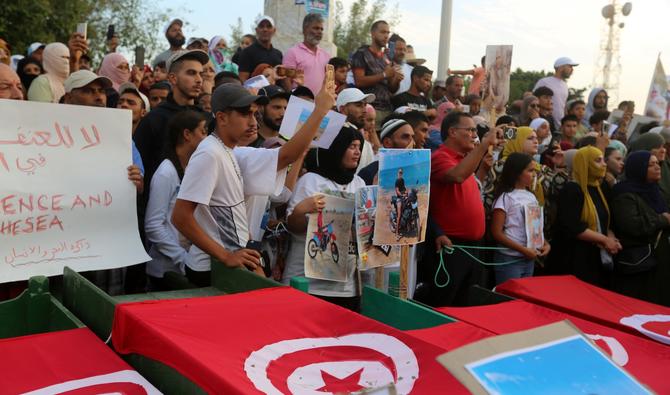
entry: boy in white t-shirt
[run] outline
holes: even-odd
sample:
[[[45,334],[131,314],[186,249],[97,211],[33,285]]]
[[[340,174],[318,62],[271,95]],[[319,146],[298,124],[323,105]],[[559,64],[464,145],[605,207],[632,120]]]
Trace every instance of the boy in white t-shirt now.
[[[282,148],[270,150],[245,147],[235,148],[240,138],[258,128],[254,115],[259,105],[268,102],[266,97],[253,95],[240,85],[223,84],[214,91],[211,102],[216,125],[213,133],[201,142],[191,158],[183,179],[174,209],[172,220],[176,228],[194,244],[192,253],[197,256],[185,269],[189,280],[199,286],[208,286],[210,279],[210,255],[230,267],[246,267],[262,275],[259,251],[247,248],[249,234],[244,195],[272,195],[283,186],[287,166],[299,158],[310,145],[323,118],[335,103],[334,87],[322,90],[315,99],[315,109],[297,133]]]

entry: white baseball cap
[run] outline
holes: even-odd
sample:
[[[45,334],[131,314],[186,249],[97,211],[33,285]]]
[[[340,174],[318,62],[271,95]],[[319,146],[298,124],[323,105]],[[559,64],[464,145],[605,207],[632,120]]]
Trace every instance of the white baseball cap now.
[[[139,96],[143,102],[145,107],[145,110],[148,111],[150,110],[150,103],[148,98],[141,92],[139,90],[134,84],[130,82],[127,82],[120,85],[119,90],[119,95],[121,95],[125,93],[126,92],[131,92]]]
[[[93,72],[89,70],[80,70],[70,74],[64,82],[64,89],[66,93],[70,93],[74,89],[78,89],[83,87],[95,81],[100,81],[105,89],[112,87],[112,81],[108,78],[103,76],[99,76]]]
[[[555,61],[554,66],[555,69],[565,65],[576,66],[580,65],[579,64],[573,61],[571,58],[567,57],[560,57]]]
[[[258,17],[255,22],[256,26],[258,26],[262,21],[266,20],[274,27],[276,26],[275,23],[274,19],[272,17],[265,15],[261,15],[263,16]]]
[[[354,103],[362,101],[369,103],[373,102],[376,97],[374,94],[365,94],[360,90],[356,88],[346,88],[339,93],[336,100],[336,106],[339,110],[340,107],[350,103]]]

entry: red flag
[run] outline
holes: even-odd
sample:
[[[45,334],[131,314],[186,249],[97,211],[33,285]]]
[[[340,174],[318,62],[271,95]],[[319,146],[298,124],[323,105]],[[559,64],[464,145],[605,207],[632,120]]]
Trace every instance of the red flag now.
[[[452,323],[444,324],[433,327],[421,329],[404,331],[413,336],[435,345],[441,348],[447,352],[457,348],[468,344],[491,336],[495,336],[497,334],[488,330],[477,327],[465,322],[458,321]]]
[[[644,383],[659,393],[670,394],[670,383],[667,379],[670,365],[670,349],[664,345],[586,320],[520,300],[516,300],[492,305],[462,308],[443,307],[436,309],[449,316],[497,334],[503,334],[515,332],[568,319],[606,352],[610,354],[615,363],[623,367]]]
[[[0,341],[0,394],[20,394],[45,395],[50,394],[89,395],[107,393],[134,395],[161,394],[154,387],[122,360],[87,328],[77,329],[4,339]]]
[[[400,394],[468,393],[466,389],[435,360],[444,350],[373,320],[287,287],[279,287],[223,296],[122,304],[116,307],[112,338],[116,350],[122,353],[137,353],[169,365],[210,393],[227,394],[314,394],[353,391],[368,387],[378,387],[393,382]]]
[[[596,287],[580,280],[573,276],[549,276],[545,277],[532,277],[508,281],[496,287],[496,291],[511,296],[522,299],[579,317],[646,338],[650,338],[659,342],[670,345],[670,308],[658,305],[622,295]]]

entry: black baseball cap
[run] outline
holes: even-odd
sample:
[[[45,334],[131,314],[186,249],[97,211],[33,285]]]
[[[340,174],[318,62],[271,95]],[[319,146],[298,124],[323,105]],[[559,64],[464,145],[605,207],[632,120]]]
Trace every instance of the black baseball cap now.
[[[258,90],[258,95],[267,97],[270,100],[277,98],[283,98],[289,100],[291,93],[286,91],[279,87],[275,85],[268,85]]]
[[[269,98],[265,96],[253,95],[245,88],[240,85],[232,83],[227,83],[221,85],[215,89],[212,95],[211,102],[212,112],[214,113],[228,109],[232,109],[248,107],[253,103],[263,105],[269,103]]]

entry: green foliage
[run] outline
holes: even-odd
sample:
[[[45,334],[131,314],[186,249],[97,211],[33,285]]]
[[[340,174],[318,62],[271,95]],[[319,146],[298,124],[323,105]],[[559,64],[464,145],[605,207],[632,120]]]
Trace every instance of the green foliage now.
[[[121,47],[126,47],[130,52],[137,46],[145,46],[146,60],[150,58],[166,45],[162,36],[162,28],[173,11],[169,9],[161,9],[154,0],[12,0],[0,7],[0,36],[8,41],[13,46],[13,53],[24,53],[30,43],[37,41],[48,43],[56,41],[67,43],[71,33],[75,32],[78,23],[84,22],[88,23],[87,36],[92,57],[98,60],[106,53],[105,35],[109,24],[115,24],[115,31],[119,38]]]
[[[569,88],[568,101],[578,99],[584,100],[584,94],[588,88],[584,87],[582,88]]]
[[[334,42],[338,49],[337,56],[347,59],[352,52],[361,46],[369,43],[370,37],[370,27],[375,20],[384,19],[392,26],[397,23],[399,17],[397,3],[390,14],[386,14],[386,0],[374,0],[370,2],[367,0],[356,0],[351,6],[346,21],[340,16],[344,15],[344,8],[341,0],[337,0],[335,6]]]
[[[238,17],[235,25],[230,25],[231,32],[229,41],[228,46],[233,49],[237,48],[241,44],[242,38],[244,35],[242,19],[241,17]]]
[[[552,72],[538,71],[525,71],[520,68],[518,68],[510,74],[510,103],[516,100],[521,100],[525,91],[532,91],[537,81],[544,77],[552,75]]]

